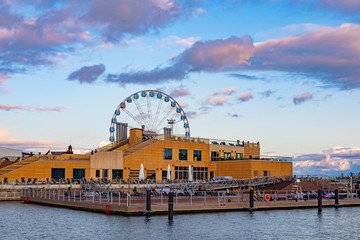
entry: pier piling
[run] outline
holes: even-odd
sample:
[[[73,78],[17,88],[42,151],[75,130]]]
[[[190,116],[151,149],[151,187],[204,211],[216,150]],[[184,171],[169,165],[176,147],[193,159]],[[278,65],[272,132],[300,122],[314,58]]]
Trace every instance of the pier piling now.
[[[173,197],[174,193],[172,192],[169,193],[168,208],[168,220],[171,221],[173,220]]]
[[[339,205],[339,193],[338,189],[335,189],[335,207],[337,208]]]
[[[250,200],[249,204],[250,202],[250,210],[253,210],[254,206],[254,190],[252,189],[250,189],[249,202]]]
[[[322,194],[322,190],[320,189],[318,189],[318,213],[321,213],[322,211],[322,196],[323,198]]]

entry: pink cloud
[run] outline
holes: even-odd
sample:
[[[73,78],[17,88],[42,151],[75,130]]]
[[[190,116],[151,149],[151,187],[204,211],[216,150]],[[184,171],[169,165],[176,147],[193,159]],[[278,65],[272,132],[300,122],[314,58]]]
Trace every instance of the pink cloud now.
[[[232,88],[225,89],[218,91],[214,92],[213,95],[213,96],[222,95],[231,95],[235,92],[237,91],[238,87],[234,87]]]
[[[66,107],[59,106],[53,107],[43,107],[25,106],[7,105],[0,105],[0,110],[10,111],[13,110],[30,111],[53,111],[58,112],[62,111],[66,109]]]
[[[240,102],[245,102],[251,100],[253,97],[254,96],[250,93],[243,93],[239,96],[238,100],[242,101]]]
[[[188,106],[189,104],[185,102],[180,102],[179,105],[183,108],[189,107]]]
[[[6,75],[0,75],[0,83],[4,83],[8,78],[8,76]]]
[[[140,83],[168,81],[169,79],[178,80],[184,80],[190,73],[197,72],[219,72],[249,70],[276,71],[299,74],[316,78],[326,86],[337,87],[345,89],[360,88],[360,46],[359,42],[360,36],[360,25],[354,24],[344,24],[337,28],[329,27],[324,27],[292,37],[273,39],[263,42],[253,44],[252,39],[247,36],[230,38],[211,41],[201,41],[197,42],[178,56],[172,59],[170,66],[163,68],[158,68],[148,71],[141,71],[129,73],[122,73],[118,75],[109,75],[108,81],[123,84],[134,82]]]
[[[52,141],[46,140],[32,141],[17,139],[12,138],[11,136],[12,134],[10,130],[4,129],[0,127],[0,145],[6,147],[20,149],[24,150],[31,149],[37,149],[41,148],[44,150],[50,148],[48,147],[54,148],[58,148],[61,146],[66,146],[66,144],[64,143],[57,143]]]
[[[212,98],[214,97],[208,97],[205,101],[205,103],[214,105],[218,106],[222,106],[224,103],[228,101],[229,97],[230,96],[227,96],[223,97],[218,97]]]
[[[188,89],[180,89],[178,90],[172,91],[170,94],[170,96],[177,97],[185,96],[190,95],[190,93]]]
[[[190,111],[191,112],[186,112],[186,114],[187,118],[192,119],[194,119],[198,117],[199,116],[196,112]]]
[[[318,0],[317,2],[317,6],[318,6],[325,9],[330,9],[342,12],[351,13],[353,14],[354,13],[360,12],[360,2],[357,0],[340,0],[342,1],[336,0]]]
[[[304,93],[299,96],[295,96],[293,99],[294,104],[297,105],[309,100],[311,100],[313,97],[314,96],[310,93]]]

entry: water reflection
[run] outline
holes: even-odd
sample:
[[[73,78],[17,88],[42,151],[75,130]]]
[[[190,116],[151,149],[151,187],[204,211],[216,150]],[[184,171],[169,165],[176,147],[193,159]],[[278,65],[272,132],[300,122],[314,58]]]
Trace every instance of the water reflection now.
[[[360,208],[324,208],[322,214],[317,214],[317,209],[265,211],[241,212],[233,212],[209,214],[174,215],[174,221],[168,221],[168,216],[132,217],[115,216],[64,209],[10,202],[11,203],[0,203],[0,239],[7,239],[105,239],[216,239],[348,239],[357,239],[360,234],[358,224],[358,216],[360,216]]]

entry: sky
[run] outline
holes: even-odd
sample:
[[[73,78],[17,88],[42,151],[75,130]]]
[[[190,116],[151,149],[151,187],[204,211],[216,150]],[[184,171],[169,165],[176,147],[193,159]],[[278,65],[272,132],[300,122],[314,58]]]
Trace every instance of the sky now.
[[[121,102],[134,93],[143,90],[152,89],[164,92],[180,103],[188,118],[192,137],[260,142],[263,156],[293,156],[294,174],[318,174],[337,175],[360,171],[360,1],[356,0],[134,0],[0,0],[0,146],[30,151],[65,150],[70,143],[76,153],[85,153],[108,142],[110,122],[115,110]],[[118,121],[127,121],[120,116]]]

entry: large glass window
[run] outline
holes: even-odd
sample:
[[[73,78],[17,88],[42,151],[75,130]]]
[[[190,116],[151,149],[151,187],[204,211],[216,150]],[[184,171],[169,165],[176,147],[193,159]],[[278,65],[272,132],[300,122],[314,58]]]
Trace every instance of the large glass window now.
[[[207,180],[208,178],[208,168],[204,167],[193,167],[192,169],[193,179],[196,180]],[[188,180],[189,176],[189,167],[185,167],[175,166],[175,179],[177,179]]]
[[[76,179],[80,179],[85,178],[85,169],[73,169],[73,178]]]
[[[216,151],[212,151],[211,154],[211,160],[214,161],[219,160],[219,152]]]
[[[225,160],[230,159],[231,159],[231,153],[229,152],[224,152],[224,158]]]
[[[188,159],[188,150],[184,149],[179,149],[179,160],[183,160],[187,161]]]
[[[193,160],[196,161],[201,161],[201,151],[199,150],[194,150],[193,156]]]
[[[241,153],[236,153],[236,159],[243,159],[243,154]]]
[[[113,169],[112,172],[112,179],[123,179],[123,170],[119,169]]]
[[[103,179],[108,178],[108,169],[103,169],[102,172],[102,177]]]
[[[172,149],[168,148],[164,148],[164,159],[167,160],[172,160]]]
[[[51,177],[51,178],[56,179],[65,179],[65,168],[52,168],[51,171],[52,169],[51,174],[52,172]]]

